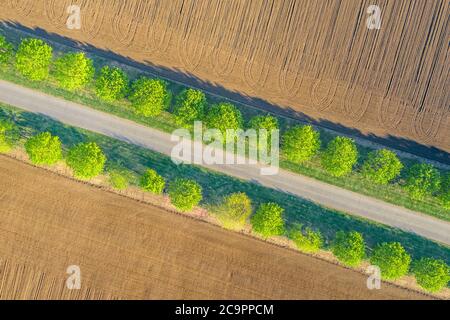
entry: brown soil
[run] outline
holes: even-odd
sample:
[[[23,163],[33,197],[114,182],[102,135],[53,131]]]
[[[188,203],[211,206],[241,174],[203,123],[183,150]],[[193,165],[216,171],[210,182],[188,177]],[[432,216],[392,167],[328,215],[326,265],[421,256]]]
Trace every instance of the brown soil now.
[[[418,293],[383,283],[381,290],[367,290],[366,277],[358,272],[239,234],[227,231],[206,223],[173,213],[112,193],[80,183],[6,157],[0,157],[0,299],[82,299],[93,298],[116,299],[144,298],[149,299],[164,298],[206,299],[274,298],[281,299],[414,299],[427,298]],[[81,290],[69,290],[65,288],[66,270],[69,265],[78,265],[81,269]]]
[[[366,27],[367,9],[374,1],[258,0],[254,1],[188,0],[0,0],[2,8],[0,18],[84,41],[103,49],[171,70],[180,70],[211,84],[248,96],[258,97],[276,105],[287,106],[317,120],[321,119],[380,136],[391,135],[410,139],[450,151],[449,51],[448,42],[450,35],[449,18],[450,2],[445,0],[422,1],[400,0],[375,1],[382,8],[382,30],[372,32]],[[67,7],[71,4],[80,4],[82,9],[82,30],[76,31],[66,29]]]

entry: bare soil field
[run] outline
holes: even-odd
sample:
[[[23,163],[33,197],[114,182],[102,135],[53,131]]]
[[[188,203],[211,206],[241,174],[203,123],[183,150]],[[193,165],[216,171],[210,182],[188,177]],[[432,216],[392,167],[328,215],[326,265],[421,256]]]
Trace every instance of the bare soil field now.
[[[315,299],[417,299],[428,298],[418,293],[383,283],[381,290],[367,290],[366,277],[360,273],[308,256],[236,233],[230,232],[197,220],[165,211],[155,207],[69,179],[6,157],[0,157],[0,299],[139,299],[143,298],[236,299],[244,298]],[[68,290],[64,284],[69,276],[66,272],[68,265],[78,265],[81,270],[81,290]]]
[[[276,106],[282,106],[293,115],[309,117],[321,123],[331,123],[353,129],[367,135],[402,138],[450,151],[450,105],[449,48],[450,26],[449,22],[450,2],[446,0],[378,0],[382,15],[381,30],[370,30],[366,27],[367,9],[374,2],[367,0],[340,1],[292,0],[169,0],[0,0],[1,8],[0,19],[86,42],[98,48],[158,67],[161,72],[189,79],[200,79],[206,86],[215,87],[217,92],[225,89],[245,97],[258,97]],[[70,30],[66,29],[67,7],[71,4],[81,4],[82,30]]]

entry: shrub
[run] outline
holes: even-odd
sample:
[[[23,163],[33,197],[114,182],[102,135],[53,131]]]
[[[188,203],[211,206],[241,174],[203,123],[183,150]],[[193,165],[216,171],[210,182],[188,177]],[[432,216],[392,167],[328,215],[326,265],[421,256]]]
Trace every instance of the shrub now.
[[[357,163],[358,153],[357,148],[355,143],[352,139],[345,137],[337,137],[329,143],[325,151],[322,156],[322,166],[332,175],[337,177],[345,175],[351,172],[353,167]]]
[[[303,231],[299,225],[296,230],[291,231],[290,237],[293,241],[299,250],[308,253],[314,253],[318,251],[323,247],[324,239],[319,231],[314,231],[308,227]]]
[[[253,227],[253,230],[261,235],[265,238],[272,236],[281,235],[284,233],[284,224],[283,215],[284,209],[275,203],[266,203],[261,205],[251,219],[251,223]]]
[[[99,77],[96,80],[96,93],[99,98],[103,100],[108,102],[120,100],[126,96],[128,90],[129,80],[127,76],[123,70],[119,68],[113,67],[105,66],[101,69]]]
[[[0,66],[2,66],[8,64],[11,60],[14,55],[14,49],[12,44],[8,42],[4,36],[0,35]]]
[[[125,173],[119,170],[112,170],[109,174],[109,181],[112,187],[117,190],[123,190],[127,188],[129,184],[128,179]]]
[[[196,120],[201,120],[204,116],[205,109],[206,105],[206,99],[205,95],[202,91],[193,89],[185,89],[177,96],[176,101],[173,112],[178,123],[186,125],[190,124]]]
[[[367,159],[364,163],[362,167],[362,173],[366,178],[375,183],[380,184],[387,184],[394,179],[398,177],[403,167],[403,165],[395,153],[386,149],[376,150],[369,153]]]
[[[67,158],[67,163],[70,168],[72,168],[75,177],[83,179],[89,179],[94,177],[100,174],[103,170],[106,158],[101,149],[97,144],[93,142],[87,143],[81,143],[75,146],[69,150]]]
[[[58,136],[53,136],[48,132],[44,132],[34,136],[27,140],[25,144],[25,148],[28,155],[32,163],[36,164],[40,164],[51,165],[57,162],[62,159],[62,149],[60,140]]]
[[[166,82],[159,79],[151,79],[143,77],[133,82],[129,98],[136,113],[147,117],[151,117],[159,115],[167,108],[170,101],[170,95],[168,91]]]
[[[377,246],[374,250],[370,259],[371,264],[378,266],[380,269],[382,278],[389,280],[394,280],[399,278],[407,274],[410,266],[411,258],[409,254],[405,250],[400,243],[396,242],[392,242],[390,243],[384,243]]]
[[[54,76],[60,87],[71,91],[82,88],[92,80],[94,73],[94,69],[92,60],[86,57],[84,53],[67,53],[56,59],[54,63]]]
[[[182,211],[191,211],[202,199],[202,190],[200,185],[196,181],[187,179],[176,179],[169,185],[168,192],[170,198],[173,205],[177,208]]]
[[[148,169],[141,178],[141,186],[143,190],[156,194],[162,194],[165,186],[165,181],[163,177],[159,175],[156,171],[152,169]]]
[[[429,164],[422,163],[420,164],[416,164],[410,167],[408,171],[406,181],[405,188],[411,197],[411,198],[420,200],[421,199],[428,195],[431,195],[439,190],[440,186],[440,175],[439,171]]]
[[[240,111],[233,105],[229,103],[221,103],[212,106],[208,112],[206,119],[207,125],[210,128],[218,129],[223,135],[225,139],[226,136],[226,130],[231,129],[236,130],[242,128],[243,119]]]
[[[450,209],[450,172],[448,172],[448,173],[442,176],[441,187],[438,197],[443,207],[447,209]]]
[[[244,193],[234,193],[224,198],[223,203],[213,210],[217,213],[217,218],[225,228],[229,229],[233,229],[237,230],[242,228],[245,224],[252,212],[252,207],[250,198]]]
[[[16,56],[16,60],[15,65],[17,70],[25,77],[33,81],[40,81],[44,80],[48,77],[50,64],[52,56],[52,48],[42,40],[38,39],[29,38],[23,40],[19,46]]]
[[[438,260],[431,258],[423,258],[414,263],[412,268],[418,284],[423,288],[431,292],[437,292],[446,287],[450,279],[450,269],[448,265],[442,260]]]
[[[355,267],[359,265],[365,256],[365,244],[363,236],[359,233],[355,231],[349,232],[347,233],[342,231],[338,231],[336,235],[334,242],[332,246],[332,250],[333,254],[337,257],[339,261],[348,266]]]
[[[319,149],[321,144],[320,137],[320,133],[313,128],[313,127],[309,125],[303,126],[296,126],[286,131],[282,139],[282,150],[284,155],[288,160],[296,163],[300,163],[304,162],[308,160],[317,153]]]
[[[13,145],[12,140],[10,134],[13,130],[14,128],[14,124],[8,121],[4,120],[0,120],[0,153],[4,153],[8,152],[12,149]]]

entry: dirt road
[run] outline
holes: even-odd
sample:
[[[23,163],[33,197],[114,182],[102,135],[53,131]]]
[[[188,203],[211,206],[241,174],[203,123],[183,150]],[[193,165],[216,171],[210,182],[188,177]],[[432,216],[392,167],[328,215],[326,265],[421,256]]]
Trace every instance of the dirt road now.
[[[281,169],[276,175],[261,175],[262,166],[249,164],[241,165],[213,164],[209,165],[204,163],[204,167],[246,180],[255,182],[267,187],[279,190],[305,198],[328,207],[404,230],[408,232],[412,232],[450,246],[450,223],[424,214],[419,213],[328,184]],[[138,145],[170,156],[173,148],[178,143],[172,140],[169,134],[105,113],[96,110],[6,82],[0,80],[0,101],[36,113],[43,114],[70,125],[83,128],[109,136],[113,138]]]
[[[419,294],[386,284],[379,290],[367,290],[366,277],[354,271],[235,233],[226,231],[214,226],[160,209],[68,179],[8,158],[0,156],[0,298],[114,298],[231,299],[267,299],[409,299],[426,297]],[[65,288],[66,270],[69,265],[79,265],[81,272],[81,290],[69,290]]]

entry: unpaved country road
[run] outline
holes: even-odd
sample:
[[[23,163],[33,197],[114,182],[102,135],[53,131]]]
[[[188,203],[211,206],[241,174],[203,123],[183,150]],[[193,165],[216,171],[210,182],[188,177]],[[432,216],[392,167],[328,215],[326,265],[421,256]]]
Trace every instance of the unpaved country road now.
[[[148,205],[125,197],[83,184],[9,158],[0,156],[0,299],[255,299],[422,299],[428,296],[383,283],[380,290],[369,290],[366,285],[367,277],[357,272],[240,234],[227,231],[212,225]],[[66,272],[69,265],[77,265],[81,273],[81,290],[68,290],[64,284],[69,276]]]
[[[432,217],[390,204],[296,174],[281,170],[276,175],[270,176],[261,175],[261,167],[257,165],[203,165],[203,166],[229,175],[260,184],[267,187],[296,195],[328,207],[417,234],[450,246],[450,223]],[[172,141],[169,134],[105,113],[97,111],[88,107],[73,103],[4,81],[0,81],[0,101],[34,113],[39,113],[73,126],[79,127],[96,132],[168,155],[170,155],[177,142]]]

